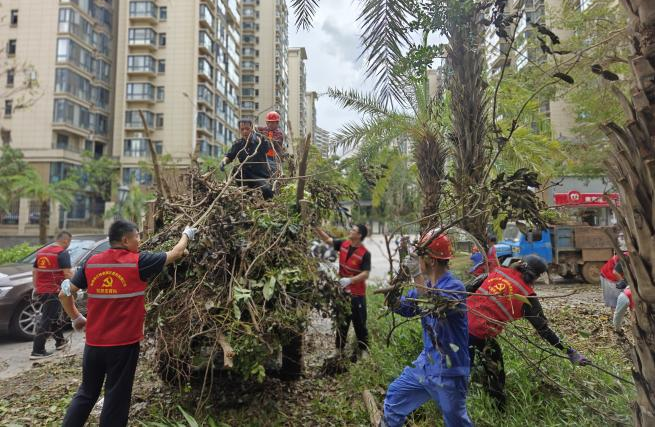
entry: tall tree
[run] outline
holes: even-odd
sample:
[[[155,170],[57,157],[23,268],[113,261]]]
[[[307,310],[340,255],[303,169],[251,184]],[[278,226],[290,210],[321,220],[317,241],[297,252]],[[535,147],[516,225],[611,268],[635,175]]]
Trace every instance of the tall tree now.
[[[74,178],[79,182],[83,189],[91,195],[91,204],[92,220],[95,226],[99,217],[97,215],[97,200],[100,199],[105,202],[110,201],[113,193],[117,185],[120,171],[120,165],[118,161],[111,158],[102,156],[97,158],[90,152],[86,151],[82,153],[82,163],[80,168],[75,170]]]
[[[623,204],[615,210],[624,233],[629,252],[627,273],[635,301],[633,328],[635,343],[632,355],[634,366],[633,375],[637,390],[637,401],[634,407],[634,423],[639,426],[655,426],[655,247],[653,239],[655,233],[655,120],[655,2],[647,0],[622,0],[621,3],[628,13],[630,20],[628,30],[631,37],[633,53],[629,60],[634,77],[630,100],[619,90],[615,91],[628,118],[625,128],[611,122],[601,127],[612,142],[613,150],[610,160],[606,164],[611,177],[620,190]]]
[[[22,195],[38,202],[39,206],[39,239],[42,244],[45,244],[47,239],[47,228],[50,220],[51,210],[51,203],[58,202],[66,209],[70,209],[74,200],[75,193],[79,188],[78,183],[71,177],[56,182],[46,183],[37,172],[37,171],[30,167],[20,175],[14,177],[13,181],[16,189]]]
[[[0,148],[0,212],[7,212],[10,208],[11,204],[16,200],[15,184],[16,178],[21,175],[27,170],[28,166],[20,150],[14,149],[7,145]]]

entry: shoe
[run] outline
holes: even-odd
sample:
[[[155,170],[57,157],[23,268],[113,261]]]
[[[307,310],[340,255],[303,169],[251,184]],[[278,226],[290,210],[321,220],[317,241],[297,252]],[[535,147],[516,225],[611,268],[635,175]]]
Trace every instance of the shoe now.
[[[368,351],[366,350],[362,350],[360,355],[360,359],[362,360],[366,360],[370,358],[370,355]]]
[[[69,345],[70,341],[69,339],[64,339],[64,340],[60,342],[56,342],[56,346],[55,349],[58,350],[62,350],[66,348]]]
[[[45,352],[37,352],[39,353],[32,352],[29,358],[31,360],[36,360],[48,358],[52,356],[53,354],[53,352],[43,351]]]

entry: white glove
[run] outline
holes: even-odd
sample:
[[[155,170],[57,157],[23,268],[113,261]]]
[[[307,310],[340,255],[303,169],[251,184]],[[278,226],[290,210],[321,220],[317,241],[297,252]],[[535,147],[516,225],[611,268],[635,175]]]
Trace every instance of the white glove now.
[[[340,278],[339,281],[341,287],[344,288],[352,284],[352,279],[350,278]]]
[[[65,295],[69,297],[72,295],[71,290],[71,283],[70,279],[65,279],[61,284],[61,290],[64,294]]]
[[[409,269],[410,274],[412,278],[413,279],[420,275],[421,274],[419,261],[418,257],[414,254],[411,254],[406,257],[404,261],[404,265]]]
[[[87,320],[84,316],[80,314],[76,319],[72,320],[72,325],[75,331],[79,332],[84,331],[86,324]]]
[[[199,229],[189,226],[188,226],[184,229],[183,234],[184,235],[186,235],[190,241],[194,240],[196,234],[198,230]]]

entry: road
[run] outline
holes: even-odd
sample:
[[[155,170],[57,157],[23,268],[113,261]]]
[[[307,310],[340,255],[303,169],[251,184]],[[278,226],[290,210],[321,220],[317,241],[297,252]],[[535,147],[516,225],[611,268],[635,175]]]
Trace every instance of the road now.
[[[551,285],[540,284],[535,287],[539,295],[545,297],[544,306],[563,303],[572,306],[583,304],[592,304],[602,310],[602,299],[599,287],[558,279]],[[20,342],[9,338],[0,338],[0,379],[5,379],[30,369],[33,362],[28,359],[31,352],[32,342]],[[371,253],[372,267],[370,278],[372,282],[384,282],[389,268],[383,236],[375,235],[365,240],[365,244]],[[52,358],[59,358],[72,354],[81,353],[84,345],[83,334],[70,331],[65,334],[72,339],[70,347],[63,351],[56,352]],[[51,339],[47,345],[47,350],[54,350],[54,343]],[[560,299],[556,296],[564,296],[572,293],[576,293]],[[396,247],[392,242],[391,246],[392,252]]]

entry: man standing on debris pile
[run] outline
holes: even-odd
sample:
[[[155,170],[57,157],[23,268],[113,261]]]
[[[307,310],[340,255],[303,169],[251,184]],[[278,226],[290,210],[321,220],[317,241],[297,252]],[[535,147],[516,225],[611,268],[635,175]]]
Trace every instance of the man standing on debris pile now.
[[[496,339],[508,323],[524,317],[528,320],[543,339],[559,350],[565,350],[569,359],[573,364],[588,365],[590,361],[573,348],[564,346],[556,333],[551,330],[540,303],[532,287],[537,278],[547,270],[547,264],[543,259],[535,255],[528,255],[520,262],[513,264],[510,268],[499,267],[487,276],[481,276],[467,287],[467,291],[474,294],[467,299],[469,334],[469,349],[472,367],[477,352],[483,369],[482,384],[495,401],[499,409],[504,411],[506,403],[504,362],[501,348]]]
[[[280,114],[274,110],[266,114],[266,127],[257,127],[257,131],[266,137],[270,142],[270,147],[266,154],[269,167],[271,171],[271,176],[275,176],[279,169],[279,162],[285,157],[284,135],[279,126]]]
[[[358,342],[358,348],[362,358],[368,357],[368,341],[366,295],[366,281],[369,276],[371,268],[371,254],[362,243],[368,233],[367,227],[362,224],[352,226],[347,240],[334,239],[322,230],[316,227],[316,232],[322,241],[331,246],[339,253],[339,266],[340,284],[346,293],[350,294],[351,304],[351,312],[337,329],[336,340],[336,346],[342,356],[347,342],[347,336],[351,321],[353,325]]]
[[[423,350],[415,361],[404,369],[400,376],[389,385],[384,403],[383,426],[402,426],[407,416],[430,399],[438,405],[444,418],[444,426],[472,426],[466,406],[469,371],[468,333],[465,300],[466,296],[464,284],[449,271],[449,262],[453,257],[452,245],[448,237],[433,229],[421,239],[418,248],[420,270],[426,281],[411,290],[397,302],[389,301],[390,306],[393,311],[404,317],[413,317],[420,316],[423,329]],[[423,312],[416,300],[433,297],[435,302],[442,301],[445,305],[440,315]],[[414,278],[420,277],[417,273],[411,273]]]
[[[220,164],[221,171],[225,171],[225,166],[230,163],[235,159],[239,159],[240,165],[236,173],[236,178],[239,185],[260,189],[265,199],[272,199],[273,193],[269,181],[271,175],[268,165],[267,156],[270,146],[268,141],[259,134],[253,131],[253,122],[250,120],[241,120],[239,123],[241,138],[235,142]]]
[[[189,241],[195,237],[197,230],[191,227],[186,227],[179,242],[168,252],[153,253],[139,252],[140,236],[135,224],[119,219],[110,226],[108,237],[111,248],[101,253],[91,256],[82,269],[78,269],[72,280],[64,281],[59,297],[76,330],[80,331],[86,327],[86,343],[83,355],[82,383],[72,400],[63,421],[63,426],[84,426],[91,411],[97,402],[104,383],[105,393],[100,420],[100,426],[127,426],[132,390],[140,348],[140,342],[144,336],[145,307],[144,298],[148,280],[160,273],[165,266],[182,258]],[[73,297],[79,289],[88,290],[87,320],[76,307]]]
[[[33,342],[33,349],[29,360],[33,360],[50,357],[52,353],[45,350],[46,339],[51,335],[55,338],[55,350],[64,349],[68,342],[63,335],[65,324],[62,320],[62,308],[58,298],[61,282],[72,277],[70,254],[67,250],[71,242],[72,236],[68,231],[61,231],[56,236],[56,242],[37,251],[33,268],[33,282],[37,300],[41,305],[41,316],[37,326],[36,335]]]

